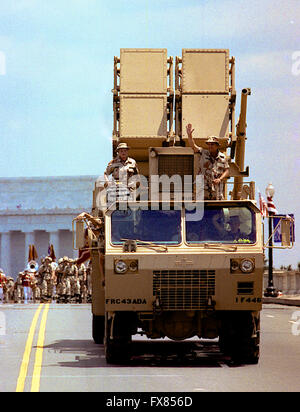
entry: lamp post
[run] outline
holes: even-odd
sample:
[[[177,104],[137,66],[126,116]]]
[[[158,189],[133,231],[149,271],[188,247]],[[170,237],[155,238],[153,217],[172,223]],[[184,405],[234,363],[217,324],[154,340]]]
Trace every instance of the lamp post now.
[[[276,297],[278,296],[278,292],[276,288],[274,287],[273,282],[273,246],[272,231],[273,233],[272,226],[272,217],[276,214],[268,210],[268,222],[269,228],[268,261],[268,286],[265,291],[264,295],[270,297]],[[272,201],[275,191],[274,186],[270,182],[265,191],[268,200]]]

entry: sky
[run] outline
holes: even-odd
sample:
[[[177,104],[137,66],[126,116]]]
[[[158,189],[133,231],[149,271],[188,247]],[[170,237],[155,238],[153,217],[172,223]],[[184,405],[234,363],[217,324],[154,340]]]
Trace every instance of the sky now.
[[[169,56],[181,56],[181,48],[227,48],[236,59],[237,116],[239,112],[240,92],[243,87],[251,87],[251,95],[248,99],[246,163],[250,168],[250,179],[256,181],[256,187],[264,194],[266,187],[271,181],[275,187],[274,201],[279,213],[292,213],[300,220],[300,192],[299,188],[300,166],[300,4],[299,0],[251,0],[247,1],[223,0],[50,0],[0,0],[0,87],[1,93],[0,118],[0,177],[90,175],[101,175],[112,155],[111,142],[113,115],[112,105],[113,69],[113,58],[120,55],[120,48],[167,48]],[[275,266],[292,264],[295,268],[300,260],[300,249],[297,243],[292,250],[274,252]]]

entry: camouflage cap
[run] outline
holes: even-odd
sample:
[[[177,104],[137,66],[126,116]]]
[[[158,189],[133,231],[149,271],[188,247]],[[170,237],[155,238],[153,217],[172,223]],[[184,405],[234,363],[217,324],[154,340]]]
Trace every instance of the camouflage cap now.
[[[128,149],[129,151],[130,147],[126,144],[128,143],[121,143],[117,146],[116,151],[117,151],[121,149]]]
[[[219,140],[220,139],[216,136],[208,136],[207,141],[206,139],[206,144],[210,143],[214,143],[218,145],[220,145]]]

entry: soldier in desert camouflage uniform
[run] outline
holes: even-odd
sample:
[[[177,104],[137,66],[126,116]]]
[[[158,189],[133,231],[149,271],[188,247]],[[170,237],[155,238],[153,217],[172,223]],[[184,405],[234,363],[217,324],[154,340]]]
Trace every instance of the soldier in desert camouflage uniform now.
[[[53,268],[51,264],[52,262],[52,258],[48,256],[46,256],[44,260],[44,262],[40,267],[38,271],[40,275],[42,280],[41,287],[41,301],[51,301],[52,299],[53,294],[54,278],[54,273]]]
[[[82,302],[86,303],[87,301],[87,283],[86,285],[87,277],[87,271],[85,266],[84,263],[80,263],[82,264],[77,265],[78,269],[78,277],[80,288],[80,303]]]
[[[229,165],[225,155],[219,151],[219,139],[215,136],[210,136],[206,141],[208,148],[208,150],[199,147],[195,144],[192,136],[193,130],[191,124],[188,124],[186,128],[188,136],[188,141],[194,152],[200,156],[199,162],[200,166],[197,174],[203,175],[204,179],[204,200],[223,200],[223,189],[224,191],[223,183],[225,179],[229,177]]]
[[[133,158],[128,157],[129,148],[126,143],[120,143],[116,149],[117,155],[108,165],[105,171],[104,176],[106,182],[104,186],[107,186],[109,182],[108,176],[112,175],[115,181],[124,183],[128,188],[133,189],[135,188],[137,179],[133,179],[132,178],[134,175],[138,179],[138,174],[139,174],[136,162]],[[132,181],[128,182],[130,178]]]
[[[79,302],[80,300],[80,287],[78,277],[78,271],[77,267],[74,263],[74,259],[68,258],[67,257],[66,264],[64,271],[64,277],[66,284],[66,301],[70,303],[71,299],[75,297],[76,301]]]
[[[20,303],[24,296],[23,293],[23,287],[22,282],[23,272],[19,272],[14,286],[14,299],[15,303]]]
[[[60,303],[65,302],[66,298],[66,284],[65,280],[64,273],[66,263],[65,256],[64,258],[60,258],[58,261],[58,265],[55,270],[56,274],[56,287],[57,299],[57,303]]]
[[[12,302],[14,299],[14,281],[12,277],[8,276],[7,279],[4,295],[5,302]]]

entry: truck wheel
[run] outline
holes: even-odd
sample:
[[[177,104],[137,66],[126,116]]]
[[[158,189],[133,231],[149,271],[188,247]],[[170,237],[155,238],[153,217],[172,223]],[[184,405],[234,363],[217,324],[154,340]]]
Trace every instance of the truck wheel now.
[[[115,364],[118,363],[124,363],[129,361],[131,357],[131,335],[126,329],[126,323],[123,315],[116,313],[113,322],[112,318],[108,320],[106,315],[105,324],[105,337],[104,341],[105,349],[105,355],[107,363]]]
[[[103,316],[98,316],[93,314],[92,327],[92,333],[93,339],[96,344],[103,344],[104,336],[104,321],[105,317]]]
[[[227,317],[222,323],[222,327],[219,339],[220,350],[226,355],[230,355],[232,362],[244,364],[257,364],[259,360],[260,325],[260,320],[259,313],[244,312],[240,313],[236,313]]]

